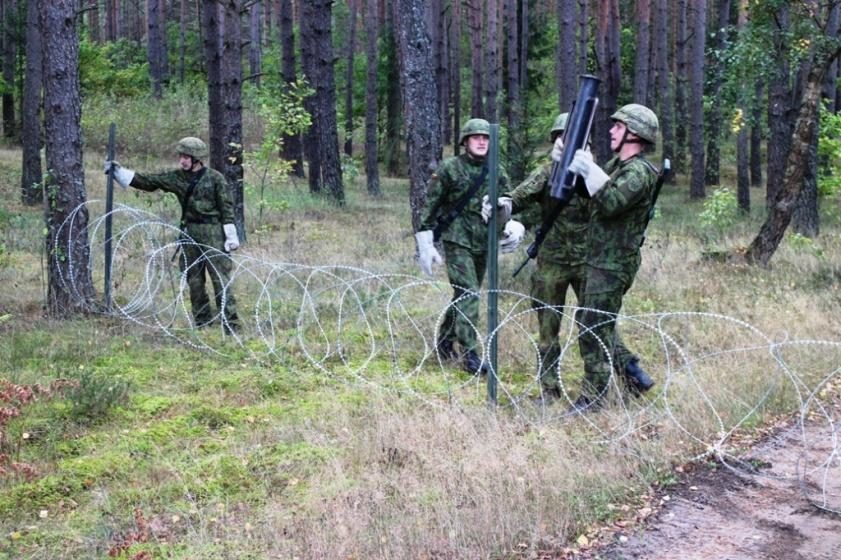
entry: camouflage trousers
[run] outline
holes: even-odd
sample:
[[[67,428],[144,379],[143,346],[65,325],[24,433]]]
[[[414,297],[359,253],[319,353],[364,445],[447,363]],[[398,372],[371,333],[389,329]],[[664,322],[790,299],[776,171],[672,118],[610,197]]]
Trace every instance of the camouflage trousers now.
[[[536,309],[539,327],[540,377],[541,385],[546,389],[557,387],[559,382],[558,361],[560,357],[560,347],[558,339],[562,321],[567,291],[571,286],[579,302],[583,298],[582,290],[585,269],[583,265],[574,266],[538,259],[536,268],[531,277],[531,295],[536,301],[532,304]]]
[[[563,317],[562,312],[565,305],[567,291],[571,286],[581,308],[584,300],[586,266],[564,264],[538,259],[537,267],[532,276],[531,296],[537,300],[533,304],[537,309],[539,332],[540,369],[539,376],[542,387],[547,390],[559,387],[559,370],[560,346],[558,338]],[[613,353],[615,369],[622,372],[629,361],[636,358],[623,344],[619,335],[615,332]],[[582,319],[577,313],[571,320],[577,321]]]
[[[214,289],[217,314],[223,314],[230,329],[238,327],[238,318],[235,298],[232,292],[231,277],[232,262],[229,255],[215,248],[191,243],[186,243],[181,246],[180,270],[185,273],[189,290],[194,323],[198,327],[203,327],[212,323],[215,318],[206,289],[206,276],[210,277]]]
[[[636,359],[621,342],[616,327],[615,315],[619,313],[624,295],[630,287],[633,280],[633,273],[610,271],[588,267],[582,307],[587,308],[581,312],[579,346],[585,369],[585,377],[581,393],[593,399],[598,398],[607,388],[611,373],[611,361],[616,370],[624,372],[625,367],[632,359]]]
[[[444,242],[444,248],[448,278],[454,292],[440,329],[439,339],[459,343],[463,351],[476,350],[480,300],[478,294],[486,272],[487,252],[477,253],[455,244]]]

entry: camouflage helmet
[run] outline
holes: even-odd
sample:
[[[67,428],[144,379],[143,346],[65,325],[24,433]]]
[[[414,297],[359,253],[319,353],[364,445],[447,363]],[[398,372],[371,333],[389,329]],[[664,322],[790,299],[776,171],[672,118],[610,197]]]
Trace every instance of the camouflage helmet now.
[[[460,131],[459,144],[462,144],[467,137],[474,135],[483,135],[490,136],[490,125],[487,120],[479,118],[472,118],[467,121]]]
[[[194,137],[184,137],[177,142],[175,149],[178,154],[188,155],[198,160],[205,160],[208,156],[208,149],[206,144],[201,139]]]
[[[659,126],[658,118],[652,110],[640,104],[629,104],[623,106],[611,116],[611,120],[623,122],[629,131],[648,143],[655,144]]]
[[[569,114],[569,113],[562,113],[555,119],[554,123],[550,132],[550,138],[556,134],[564,133]]]

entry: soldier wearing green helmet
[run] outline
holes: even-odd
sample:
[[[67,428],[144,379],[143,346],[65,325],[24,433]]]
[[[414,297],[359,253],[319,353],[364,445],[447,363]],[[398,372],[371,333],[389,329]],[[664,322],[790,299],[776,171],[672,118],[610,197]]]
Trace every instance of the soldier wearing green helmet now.
[[[199,328],[212,324],[215,318],[205,287],[207,274],[210,278],[214,289],[217,312],[225,332],[230,334],[240,326],[230,278],[232,264],[228,253],[239,248],[239,240],[235,224],[232,198],[222,173],[203,165],[209,154],[206,142],[194,137],[184,137],[175,144],[175,151],[179,159],[179,169],[155,174],[142,174],[121,166],[117,161],[105,161],[105,173],[111,172],[120,185],[150,192],[158,190],[175,194],[182,208],[180,227],[182,233],[179,264],[186,277],[189,288],[194,325]]]
[[[576,153],[568,169],[582,177],[591,196],[587,240],[586,269],[582,306],[579,346],[585,368],[585,377],[580,395],[573,406],[574,411],[592,410],[603,406],[613,366],[617,359],[618,338],[614,319],[621,309],[623,296],[631,286],[641,263],[640,250],[647,221],[647,216],[652,204],[657,176],[657,169],[642,156],[644,150],[656,142],[658,123],[656,115],[644,105],[630,104],[622,107],[612,115],[613,125],[609,132],[611,149],[615,155],[603,168],[597,165],[589,152],[580,149]],[[654,383],[639,366],[634,357],[626,366],[628,389],[632,392],[646,392]]]
[[[465,149],[464,153],[444,160],[433,175],[422,214],[420,227],[416,235],[419,265],[424,273],[431,277],[434,265],[444,262],[434,244],[439,238],[443,243],[447,274],[454,293],[438,331],[437,354],[444,360],[461,360],[463,369],[472,374],[484,374],[488,370],[478,355],[477,328],[479,321],[479,292],[485,275],[488,251],[487,219],[482,213],[482,197],[488,193],[488,170],[485,162],[489,146],[490,125],[486,119],[472,118],[465,123],[460,132],[459,142]],[[499,246],[501,252],[512,252],[522,240],[525,229],[519,222],[503,219],[504,225]],[[500,191],[507,190],[508,176],[500,169],[498,182]],[[456,351],[456,342],[460,347],[461,353]]]

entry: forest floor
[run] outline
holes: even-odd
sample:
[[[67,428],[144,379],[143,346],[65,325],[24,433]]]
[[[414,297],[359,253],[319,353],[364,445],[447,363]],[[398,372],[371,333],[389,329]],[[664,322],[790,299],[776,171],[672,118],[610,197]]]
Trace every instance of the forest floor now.
[[[841,474],[841,462],[838,457],[838,427],[824,418],[823,422],[812,418],[800,425],[796,416],[753,446],[743,460],[757,468],[754,473],[714,463],[694,464],[684,469],[679,481],[657,495],[653,501],[661,506],[634,528],[612,527],[587,551],[570,553],[567,558],[578,560],[828,560],[841,558]],[[837,422],[840,407],[836,407],[833,415]]]

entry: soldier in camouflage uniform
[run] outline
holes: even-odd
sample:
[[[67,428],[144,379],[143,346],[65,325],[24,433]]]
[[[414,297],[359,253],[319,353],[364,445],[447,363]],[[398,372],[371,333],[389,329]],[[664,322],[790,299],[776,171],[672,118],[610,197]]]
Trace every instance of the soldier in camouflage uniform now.
[[[121,166],[116,162],[105,161],[105,173],[111,171],[115,179],[123,186],[130,186],[148,192],[159,190],[175,194],[182,206],[181,229],[185,237],[194,242],[184,243],[181,247],[180,265],[182,272],[186,271],[194,323],[200,328],[211,324],[214,318],[205,286],[205,273],[209,275],[214,288],[217,311],[224,312],[223,329],[228,333],[239,328],[235,299],[231,289],[230,277],[232,264],[228,253],[239,248],[239,241],[234,219],[233,203],[226,181],[221,173],[202,164],[208,156],[208,148],[202,140],[192,137],[185,137],[176,144],[176,151],[179,157],[179,170],[154,174],[141,174]]]
[[[565,306],[567,290],[571,287],[580,303],[583,299],[583,289],[586,271],[587,235],[590,216],[589,198],[580,184],[553,223],[540,248],[531,280],[532,284],[531,292],[538,315],[539,335],[541,398],[549,402],[561,397],[557,361],[560,356],[560,346],[558,340],[562,317],[559,311]],[[498,201],[500,207],[508,206],[513,214],[531,216],[522,220],[526,226],[540,226],[557,201],[550,196],[551,186],[549,182],[553,163],[549,163],[536,170],[511,192],[503,195]],[[569,113],[563,113],[557,117],[550,133],[553,146],[551,157],[553,161],[560,161],[563,147],[562,139]],[[627,365],[637,360],[617,337],[614,360],[618,370],[629,376]],[[529,210],[537,204],[540,213],[534,213]]]
[[[581,316],[580,350],[585,366],[585,377],[581,394],[573,406],[576,411],[598,408],[602,405],[611,374],[611,361],[617,340],[614,316],[620,312],[623,297],[632,284],[641,262],[640,251],[648,214],[652,204],[657,176],[657,169],[641,156],[647,147],[655,143],[658,130],[658,119],[650,109],[638,104],[630,104],[622,107],[611,116],[614,124],[610,131],[611,148],[615,155],[602,169],[594,162],[590,153],[584,150],[577,151],[568,169],[583,178],[591,195],[584,295],[581,306],[587,309]],[[630,368],[638,369],[637,362],[631,361]],[[649,386],[637,388],[646,390],[654,383],[648,378]]]
[[[463,209],[441,233],[449,282],[453,288],[454,294],[439,330],[438,352],[445,359],[457,359],[454,343],[458,341],[463,353],[463,368],[470,373],[486,373],[486,367],[478,356],[476,331],[479,317],[479,294],[486,270],[488,250],[487,220],[482,216],[482,196],[488,193],[487,175],[476,192],[472,195]],[[416,236],[421,269],[428,275],[432,275],[432,263],[441,264],[441,258],[434,246],[434,231],[440,219],[454,209],[482,174],[489,145],[490,125],[485,119],[469,119],[461,131],[459,143],[465,146],[464,154],[444,160],[437,169],[428,191],[426,205],[422,213],[421,224]],[[504,252],[513,251],[522,239],[525,230],[520,222],[500,220],[505,226],[499,249]],[[500,190],[508,189],[508,178],[501,169],[499,175]]]

